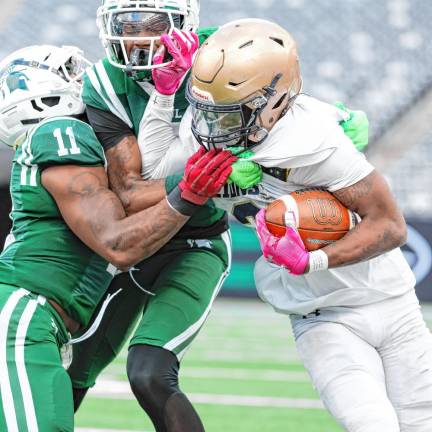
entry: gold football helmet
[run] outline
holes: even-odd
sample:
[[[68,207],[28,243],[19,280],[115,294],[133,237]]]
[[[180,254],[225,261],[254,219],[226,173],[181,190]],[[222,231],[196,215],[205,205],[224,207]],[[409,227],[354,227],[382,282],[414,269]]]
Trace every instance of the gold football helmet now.
[[[291,35],[277,24],[259,19],[246,19],[232,22],[223,26],[206,41],[197,53],[187,90],[187,97],[193,109],[192,130],[197,140],[208,149],[242,145],[246,148],[259,144],[265,139],[273,126],[288,109],[301,90],[302,83],[296,45]]]

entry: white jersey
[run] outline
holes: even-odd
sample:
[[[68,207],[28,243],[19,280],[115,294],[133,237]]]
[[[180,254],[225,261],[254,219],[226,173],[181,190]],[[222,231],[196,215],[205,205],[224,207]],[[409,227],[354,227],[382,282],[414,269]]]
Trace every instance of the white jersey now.
[[[250,159],[268,169],[260,184],[244,191],[233,184],[226,185],[215,201],[217,206],[226,210],[244,224],[253,227],[254,217],[259,209],[281,196],[297,190],[312,187],[322,187],[332,192],[352,185],[361,180],[373,171],[372,167],[346,136],[339,124],[346,114],[332,106],[302,94],[297,99],[292,109],[278,121],[263,144],[254,148],[254,156]],[[299,276],[292,275],[286,270],[267,262],[262,256],[255,265],[255,282],[260,297],[282,313],[307,314],[321,308],[332,306],[352,306],[368,304],[401,295],[414,287],[415,278],[399,248],[373,259],[360,263]],[[189,110],[183,118],[178,137],[171,131],[170,145],[164,147],[177,159],[166,166],[181,168],[187,159],[198,147],[190,129],[191,115]],[[167,108],[159,106],[156,100],[151,109],[152,123],[161,127],[166,124],[163,136],[169,137],[168,122],[161,117],[170,118],[172,111],[166,115]]]

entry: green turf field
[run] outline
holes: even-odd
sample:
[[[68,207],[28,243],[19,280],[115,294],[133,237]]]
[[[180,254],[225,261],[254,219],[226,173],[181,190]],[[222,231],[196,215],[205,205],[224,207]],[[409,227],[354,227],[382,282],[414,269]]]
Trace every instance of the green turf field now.
[[[204,328],[185,358],[181,372],[181,386],[191,399],[202,417],[208,432],[274,432],[287,431],[316,432],[337,432],[342,430],[323,408],[296,354],[288,317],[274,313],[269,307],[258,301],[220,299],[216,303],[213,311]],[[76,418],[77,432],[126,431],[153,431],[151,424],[135,401],[130,391],[125,374],[125,351],[116,362],[108,368],[81,408]],[[432,309],[425,309],[425,317],[430,320]]]

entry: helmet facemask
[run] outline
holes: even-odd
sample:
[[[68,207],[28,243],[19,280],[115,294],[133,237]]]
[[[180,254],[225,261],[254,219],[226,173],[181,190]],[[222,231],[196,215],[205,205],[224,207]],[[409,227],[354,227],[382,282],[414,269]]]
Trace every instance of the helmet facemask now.
[[[192,132],[199,143],[204,146],[207,150],[242,146],[245,150],[261,144],[267,138],[270,128],[291,105],[297,94],[287,99],[287,92],[279,96],[276,87],[282,75],[278,74],[272,81],[259,92],[238,103],[230,104],[217,104],[202,101],[202,93],[189,84],[187,88],[186,97],[192,108]],[[272,115],[267,113],[277,111]],[[276,102],[273,101],[277,95]]]
[[[100,37],[105,48],[109,60],[111,64],[124,70],[133,78],[139,80],[149,76],[144,72],[152,69],[166,66],[171,60],[168,55],[163,64],[153,65],[153,59],[160,44],[160,37],[164,34],[172,34],[174,28],[185,30],[193,30],[190,17],[198,14],[198,0],[143,0],[139,1],[127,0],[106,0],[98,11],[98,24],[100,28]]]

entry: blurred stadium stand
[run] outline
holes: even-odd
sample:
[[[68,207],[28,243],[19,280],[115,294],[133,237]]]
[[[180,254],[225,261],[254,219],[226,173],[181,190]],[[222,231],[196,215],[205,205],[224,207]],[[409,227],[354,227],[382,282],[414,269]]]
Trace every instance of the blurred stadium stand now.
[[[289,30],[298,42],[305,92],[329,102],[343,100],[349,107],[366,111],[370,120],[371,143],[368,152],[372,161],[390,180],[393,189],[407,217],[422,221],[432,221],[432,128],[429,115],[424,114],[432,110],[432,40],[431,36],[432,2],[424,0],[344,0],[322,1],[294,0],[202,0],[202,26],[218,25],[231,20],[247,17],[267,18],[277,22]],[[22,0],[13,2],[0,0],[2,15],[0,22],[0,58],[18,48],[31,44],[45,43],[58,44],[72,44],[83,47],[91,60],[96,60],[103,55],[95,23],[95,12],[101,0],[64,0],[59,3],[48,0]],[[11,152],[7,149],[0,149],[0,182],[6,183]],[[5,217],[2,211],[3,229]]]

